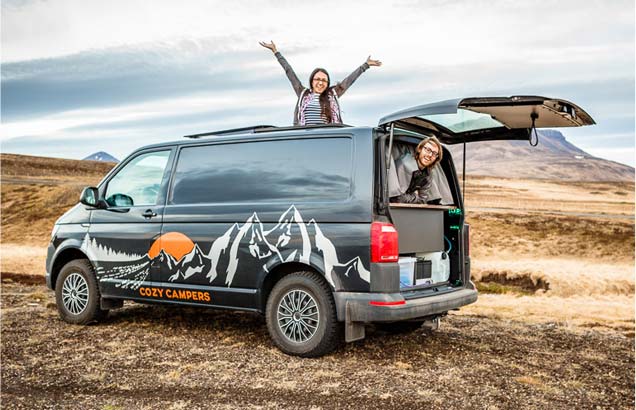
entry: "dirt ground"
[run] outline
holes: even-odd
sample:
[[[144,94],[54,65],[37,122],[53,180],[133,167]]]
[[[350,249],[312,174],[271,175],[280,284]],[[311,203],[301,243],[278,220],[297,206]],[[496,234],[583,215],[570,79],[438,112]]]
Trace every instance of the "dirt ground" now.
[[[334,353],[320,359],[303,359],[286,356],[271,344],[262,316],[251,314],[132,304],[111,313],[104,323],[85,327],[66,324],[58,318],[52,293],[42,286],[4,282],[2,297],[2,408],[164,409],[251,408],[281,409],[304,408],[350,408],[517,409],[521,407],[544,409],[630,409],[634,407],[634,340],[615,333],[567,329],[551,323],[529,325],[519,322],[453,315],[444,319],[440,330],[433,332],[421,330],[408,334],[392,335],[370,328],[366,340],[343,346]]]

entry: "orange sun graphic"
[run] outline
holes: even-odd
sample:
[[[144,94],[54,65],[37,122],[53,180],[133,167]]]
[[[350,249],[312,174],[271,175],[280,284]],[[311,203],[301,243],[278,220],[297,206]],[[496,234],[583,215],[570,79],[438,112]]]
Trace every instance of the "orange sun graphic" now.
[[[185,255],[192,251],[195,245],[186,235],[178,232],[170,232],[160,236],[160,237],[155,240],[148,252],[148,255],[151,259],[156,257],[162,249],[173,257],[178,261]]]

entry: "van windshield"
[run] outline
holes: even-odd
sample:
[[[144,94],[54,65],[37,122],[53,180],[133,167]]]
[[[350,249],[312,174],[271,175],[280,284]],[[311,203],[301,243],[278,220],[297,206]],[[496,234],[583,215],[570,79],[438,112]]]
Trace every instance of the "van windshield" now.
[[[504,127],[504,125],[487,114],[478,113],[468,110],[458,108],[456,113],[448,114],[434,114],[419,116],[419,118],[438,124],[456,133],[485,129]]]

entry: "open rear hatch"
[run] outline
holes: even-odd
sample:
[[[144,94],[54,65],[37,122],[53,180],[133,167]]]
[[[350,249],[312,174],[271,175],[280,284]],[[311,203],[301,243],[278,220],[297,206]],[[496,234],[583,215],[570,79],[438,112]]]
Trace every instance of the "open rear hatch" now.
[[[398,231],[401,278],[401,289],[406,290],[416,290],[444,286],[454,287],[461,286],[470,280],[467,246],[469,228],[464,223],[464,206],[454,165],[449,150],[443,149],[443,161],[438,165],[449,190],[448,198],[439,205],[421,205],[390,203],[393,160],[400,155],[407,155],[421,139],[427,136],[435,136],[444,144],[499,140],[532,140],[534,128],[575,127],[596,124],[584,110],[572,103],[564,100],[537,96],[514,96],[510,97],[486,97],[455,99],[409,108],[383,117],[378,124],[388,132],[380,139],[379,162],[384,172],[380,175],[381,194],[378,209],[388,217]]]
[[[435,136],[444,144],[450,144],[494,140],[520,140],[529,139],[533,128],[575,127],[596,124],[584,110],[572,103],[565,100],[536,96],[513,96],[511,97],[475,97],[449,100],[410,108],[385,116],[379,122],[379,126],[387,126],[392,124],[397,128]]]

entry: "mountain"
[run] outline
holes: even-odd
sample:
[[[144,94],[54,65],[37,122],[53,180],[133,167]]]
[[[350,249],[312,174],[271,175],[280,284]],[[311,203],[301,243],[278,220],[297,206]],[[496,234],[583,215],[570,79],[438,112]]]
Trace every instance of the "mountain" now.
[[[195,244],[192,250],[181,258],[176,265],[176,273],[169,279],[171,280],[178,278],[180,274],[184,280],[196,273],[207,272],[211,269],[211,260],[204,255],[198,244]]]
[[[161,250],[157,256],[152,260],[152,264],[155,265],[164,265],[167,269],[167,271],[172,271],[176,265],[176,261],[174,257],[173,257],[169,254],[164,251],[166,250],[161,249]],[[164,269],[159,268],[162,270]]]
[[[271,257],[278,257],[280,262],[298,262],[309,263],[311,258],[322,259],[322,264],[327,273],[326,278],[334,287],[345,282],[351,285],[351,289],[363,289],[368,286],[370,274],[358,256],[344,263],[340,262],[334,245],[322,232],[319,226],[313,219],[305,224],[301,214],[293,204],[280,217],[277,224],[270,231],[264,231],[263,226],[257,214],[253,213],[242,225],[234,224],[213,243],[207,256],[197,250],[197,262],[191,268],[192,273],[203,272],[213,285],[231,286],[236,274],[242,272],[245,265],[252,269],[254,264],[263,261],[263,269],[267,270],[266,263],[271,261]],[[185,272],[183,265],[180,269],[182,277]],[[179,265],[189,257],[185,255]],[[173,278],[179,277],[177,272]]]
[[[526,141],[495,141],[468,143],[466,147],[467,158],[466,167],[466,174],[500,177],[546,179],[557,179],[575,181],[634,181],[634,168],[623,164],[595,157],[582,150],[566,140],[561,132],[554,130],[539,130],[539,144],[534,148]],[[458,174],[461,178],[462,167],[463,147],[460,143],[450,147]]]
[[[84,160],[100,161],[105,162],[114,162],[118,164],[119,160],[107,153],[102,151],[101,151],[94,153],[83,159]]]
[[[306,226],[299,211],[292,205],[279,219],[278,223],[271,231],[264,232],[264,236],[268,237],[270,242],[283,254],[289,255],[290,259],[295,259],[297,254],[295,251],[299,251],[298,260],[304,263],[309,263],[309,259],[312,246]],[[299,243],[303,245],[299,249],[297,246]],[[289,253],[290,250],[295,253]]]

